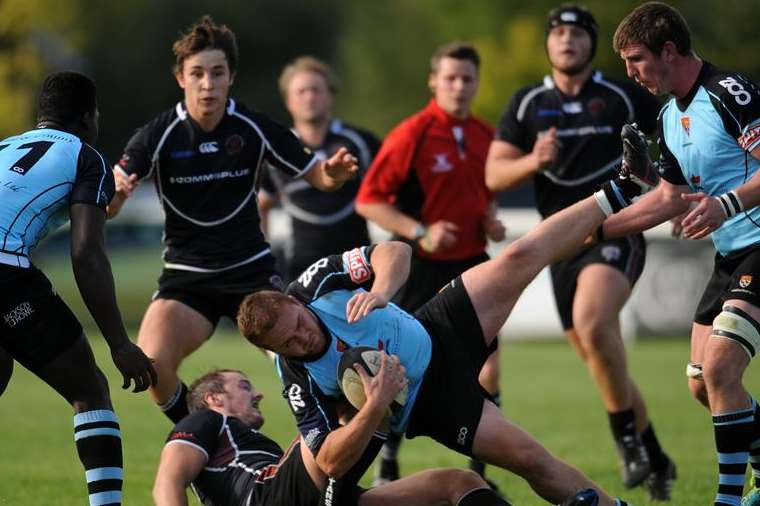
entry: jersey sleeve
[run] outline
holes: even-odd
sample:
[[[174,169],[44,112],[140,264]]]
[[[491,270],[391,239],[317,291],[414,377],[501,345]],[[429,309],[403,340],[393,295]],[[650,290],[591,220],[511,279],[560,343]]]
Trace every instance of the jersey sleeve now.
[[[533,147],[530,143],[526,125],[518,116],[518,110],[525,93],[519,92],[514,95],[501,117],[497,126],[495,139],[507,142],[519,148],[526,153],[532,151]]]
[[[278,189],[274,181],[271,171],[276,170],[267,163],[263,163],[260,170],[259,179],[259,190],[270,196],[274,196],[278,193]]]
[[[73,186],[70,198],[70,205],[77,203],[83,203],[93,205],[105,210],[115,193],[115,185],[113,173],[103,155],[87,144],[83,144],[78,157],[76,177]]]
[[[294,360],[278,357],[276,361],[277,367],[283,386],[282,396],[286,399],[295,418],[299,432],[312,453],[316,457],[323,443],[331,431],[339,427],[338,415],[335,406],[335,399],[324,394],[302,364]]]
[[[721,118],[725,129],[735,139],[742,149],[750,152],[760,145],[760,90],[756,84],[739,74],[728,74],[724,73],[717,76],[708,83],[707,88],[714,106]]]
[[[356,200],[360,203],[385,203],[394,204],[397,193],[402,184],[408,179],[418,143],[418,136],[407,124],[401,124],[390,132],[381,146],[362,181]]]
[[[671,105],[666,105],[660,114],[657,121],[658,131],[657,138],[657,142],[660,153],[659,164],[659,171],[662,178],[674,185],[684,185],[688,184],[677,160],[667,146],[664,137],[662,117],[665,109]]]
[[[143,179],[151,174],[153,165],[152,158],[156,145],[152,138],[153,121],[135,132],[128,142],[120,159],[116,166],[117,170],[121,170],[127,176],[137,174],[138,179]]]
[[[369,290],[374,279],[374,272],[371,265],[370,258],[375,245],[360,247],[338,254],[325,257],[315,262],[299,276],[297,280],[288,285],[287,293],[307,304],[332,291],[341,289],[352,290],[360,287]]]
[[[292,131],[276,122],[260,114],[255,116],[256,122],[264,136],[265,146],[264,158],[273,167],[292,177],[298,177],[302,176],[311,169],[317,161],[315,155],[301,143]]]
[[[224,423],[224,416],[212,410],[206,409],[192,413],[175,425],[166,440],[166,445],[173,444],[186,444],[194,447],[205,454],[207,460],[213,455],[217,448],[220,433]]]

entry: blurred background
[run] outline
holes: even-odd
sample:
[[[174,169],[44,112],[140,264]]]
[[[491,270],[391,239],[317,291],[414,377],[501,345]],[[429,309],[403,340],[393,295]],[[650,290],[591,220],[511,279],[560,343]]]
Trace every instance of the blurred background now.
[[[5,137],[33,125],[35,96],[43,75],[55,70],[76,69],[93,76],[98,85],[101,120],[100,149],[114,162],[134,130],[182,98],[173,77],[171,44],[184,29],[205,13],[230,26],[237,34],[241,58],[233,93],[238,99],[288,125],[289,121],[275,83],[283,66],[298,55],[311,54],[333,64],[340,78],[336,115],[382,136],[398,121],[424,105],[430,96],[426,84],[430,54],[439,45],[454,38],[474,42],[482,57],[481,84],[473,112],[495,124],[510,97],[519,88],[540,78],[549,71],[544,49],[544,18],[557,1],[467,0],[297,1],[230,0],[211,2],[191,0],[104,2],[92,0],[4,0],[0,1],[0,136]],[[687,329],[693,308],[708,274],[712,253],[710,242],[674,243],[665,227],[651,234],[649,264],[624,317],[626,334],[679,334]],[[163,218],[151,185],[145,185],[140,199],[130,201],[120,219],[109,225],[109,242],[114,255],[120,301],[128,324],[138,325],[160,269],[160,225]],[[697,53],[722,67],[740,71],[756,80],[760,77],[760,64],[755,43],[760,19],[760,0],[672,0],[690,23]],[[618,22],[640,1],[589,0],[581,3],[591,9],[601,26],[595,65],[609,76],[625,79],[624,67],[611,48],[611,39]],[[544,273],[526,293],[509,325],[518,325],[512,335],[560,335],[554,312],[542,310],[553,299]],[[65,233],[41,246],[36,262],[62,273],[54,278],[63,294],[87,322],[68,272]],[[538,221],[532,206],[531,187],[498,196],[511,240]],[[288,240],[287,220],[274,219],[273,240]]]

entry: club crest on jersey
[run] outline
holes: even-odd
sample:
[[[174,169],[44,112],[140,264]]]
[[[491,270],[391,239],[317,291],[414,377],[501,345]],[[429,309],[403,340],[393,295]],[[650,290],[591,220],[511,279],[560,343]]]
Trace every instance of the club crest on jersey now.
[[[244,145],[244,141],[243,137],[237,134],[233,134],[225,140],[225,149],[228,154],[233,156],[239,154],[242,150]]]
[[[345,253],[343,257],[344,266],[347,267],[348,272],[351,279],[355,284],[360,284],[370,279],[371,275],[371,271],[362,253],[361,249],[356,248]]]
[[[688,116],[682,116],[680,119],[682,128],[688,137],[690,134],[690,117]]]
[[[595,97],[588,101],[586,107],[589,112],[592,116],[596,117],[600,116],[606,107],[606,101],[599,97]]]
[[[434,155],[435,160],[435,164],[432,168],[432,172],[437,173],[449,172],[454,168],[450,161],[449,161],[447,157],[447,153],[439,153]]]
[[[750,275],[742,275],[739,280],[739,286],[742,288],[746,288],[751,284],[753,277]]]

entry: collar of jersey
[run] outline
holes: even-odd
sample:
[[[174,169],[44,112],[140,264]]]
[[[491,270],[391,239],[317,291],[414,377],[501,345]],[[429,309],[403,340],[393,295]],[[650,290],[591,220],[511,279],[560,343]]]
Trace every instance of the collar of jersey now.
[[[688,108],[699,89],[707,79],[713,68],[712,64],[705,60],[703,60],[702,67],[694,83],[687,94],[681,99],[676,99],[676,104],[679,110],[683,112]]]

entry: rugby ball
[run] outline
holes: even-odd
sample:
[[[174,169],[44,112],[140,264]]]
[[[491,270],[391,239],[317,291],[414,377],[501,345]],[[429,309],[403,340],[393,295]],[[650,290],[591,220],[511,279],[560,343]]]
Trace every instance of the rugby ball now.
[[[359,364],[371,376],[375,376],[379,370],[382,356],[385,352],[371,347],[363,346],[359,346],[348,349],[344,352],[338,364],[338,381],[342,392],[351,405],[359,411],[366,401],[366,396],[361,378],[354,368],[354,364]],[[405,387],[399,392],[390,406],[392,413],[402,409],[406,402],[408,391],[408,386]]]

